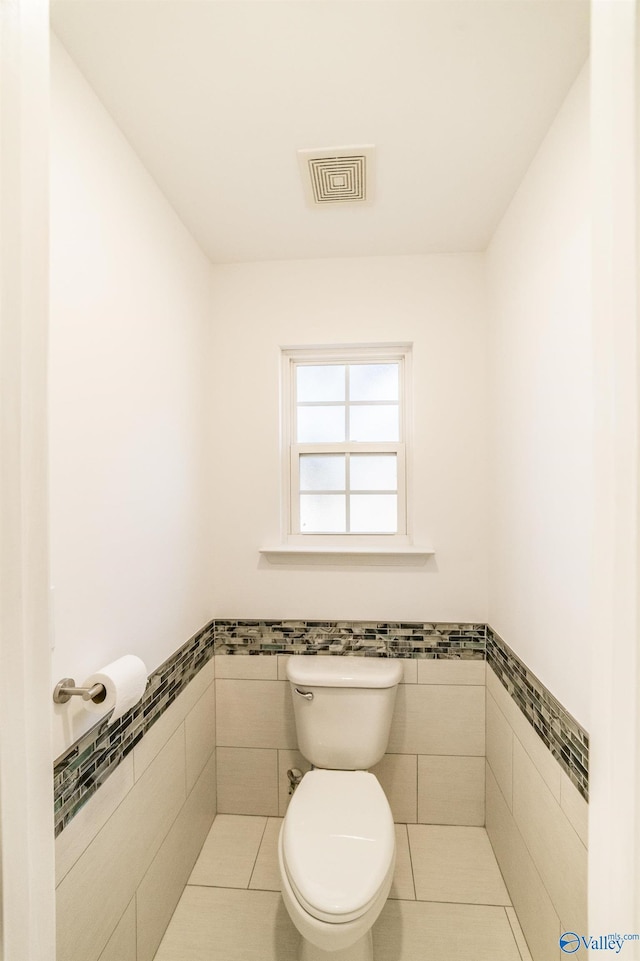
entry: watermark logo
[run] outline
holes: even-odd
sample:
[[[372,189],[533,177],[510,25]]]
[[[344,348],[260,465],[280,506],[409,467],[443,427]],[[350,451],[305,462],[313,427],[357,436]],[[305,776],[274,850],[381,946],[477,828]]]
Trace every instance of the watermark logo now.
[[[582,948],[586,950],[609,951],[619,954],[627,941],[640,941],[640,934],[615,934],[601,935],[597,937],[580,935],[575,932],[569,931],[562,934],[559,940],[559,946],[565,954],[572,955]]]
[[[561,950],[567,954],[573,954],[578,951],[582,944],[582,941],[579,935],[574,932],[565,932],[560,938],[559,943]]]

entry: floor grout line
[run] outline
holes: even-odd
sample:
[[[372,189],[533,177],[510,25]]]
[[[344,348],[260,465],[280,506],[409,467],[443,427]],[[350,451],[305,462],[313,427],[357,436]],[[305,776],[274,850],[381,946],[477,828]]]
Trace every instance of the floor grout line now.
[[[411,873],[411,885],[413,896],[407,897],[390,897],[387,901],[403,905],[446,906],[450,908],[474,907],[481,911],[489,908],[500,909],[504,912],[508,925],[508,930],[515,946],[515,950],[520,961],[531,961],[531,955],[526,953],[527,947],[522,935],[518,935],[514,925],[519,925],[519,920],[511,902],[507,903],[490,903],[483,901],[477,901],[428,898],[418,898],[417,893],[415,863],[419,853],[417,847],[411,843],[410,827],[418,827],[417,822],[397,822],[398,826],[403,827],[408,850],[409,860],[408,867]],[[209,884],[205,883],[193,884],[188,881],[184,888],[218,891],[235,892],[239,895],[255,893],[281,896],[281,887],[251,887],[261,853],[269,834],[270,820],[283,821],[281,816],[252,816],[264,818],[263,826],[252,857],[252,864],[248,882],[241,885],[232,885],[223,883]],[[265,862],[274,857],[270,842],[264,853]],[[407,878],[405,873],[405,889],[408,890]],[[495,858],[492,845],[490,845],[492,853]]]
[[[401,900],[407,903],[430,904],[437,904],[460,905],[476,907],[503,909],[504,910],[512,905],[499,904],[487,902],[459,901],[428,899],[420,899],[416,898],[415,900],[401,899],[390,899],[393,900]]]
[[[513,906],[486,902],[457,901],[447,900],[424,899],[412,898],[390,898],[387,900],[395,902],[402,902],[408,904],[446,904],[454,906],[466,906],[501,909],[506,910],[506,908]],[[207,889],[212,888],[219,890],[239,891],[249,893],[256,891],[281,894],[281,889],[269,888],[253,888],[216,884],[194,884],[190,883],[185,886],[195,888],[197,887]]]
[[[407,840],[407,844],[409,852],[409,862],[411,871],[411,875],[414,898],[417,902],[417,894],[415,880],[415,875],[413,867],[413,859],[412,854],[410,837],[407,823],[404,826]]]
[[[261,835],[259,843],[258,843],[253,865],[247,886],[247,890],[251,889],[250,888],[252,879],[255,872],[257,862],[264,838],[267,831],[268,826],[269,822],[269,816],[267,816],[265,820],[263,831]]]

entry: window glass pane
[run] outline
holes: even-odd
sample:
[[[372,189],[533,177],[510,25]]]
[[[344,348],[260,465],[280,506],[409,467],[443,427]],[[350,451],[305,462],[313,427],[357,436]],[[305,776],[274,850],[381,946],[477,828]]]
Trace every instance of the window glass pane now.
[[[301,455],[299,461],[299,482],[300,490],[314,491],[325,490],[345,490],[345,455],[328,454],[328,455]]]
[[[398,400],[399,368],[397,363],[390,364],[370,364],[350,365],[349,369],[350,387],[350,399],[358,401],[374,400],[379,401],[389,401]]]
[[[350,529],[352,533],[397,533],[397,495],[367,494],[355,494],[350,496]]]
[[[352,454],[350,458],[350,489],[355,490],[397,490],[397,454],[371,455],[360,455]]]
[[[398,405],[350,406],[350,440],[380,442],[399,440],[399,410]]]
[[[345,365],[298,365],[296,369],[297,373],[297,402],[341,401],[345,399]]]
[[[345,440],[345,407],[297,407],[297,443],[304,443],[341,442]]]
[[[327,495],[311,494],[300,494],[300,530],[304,533],[346,533],[346,498],[344,494],[331,494]]]

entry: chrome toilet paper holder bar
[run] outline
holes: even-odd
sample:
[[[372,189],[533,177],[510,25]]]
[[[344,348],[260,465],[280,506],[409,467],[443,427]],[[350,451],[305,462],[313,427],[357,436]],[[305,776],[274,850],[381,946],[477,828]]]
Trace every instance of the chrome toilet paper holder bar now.
[[[66,703],[75,695],[80,695],[86,701],[91,700],[98,704],[105,700],[106,694],[106,690],[103,684],[97,683],[88,688],[84,687],[76,687],[75,680],[71,678],[64,678],[57,683],[54,689],[53,696],[53,701],[59,704]]]

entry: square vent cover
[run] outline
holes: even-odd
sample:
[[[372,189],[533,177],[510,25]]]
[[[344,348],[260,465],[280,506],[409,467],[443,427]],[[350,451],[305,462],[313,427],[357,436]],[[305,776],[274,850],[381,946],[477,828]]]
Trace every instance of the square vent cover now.
[[[373,198],[373,179],[374,145],[361,145],[357,146],[299,150],[298,155],[305,192],[309,203],[312,207],[349,203],[370,203]]]

